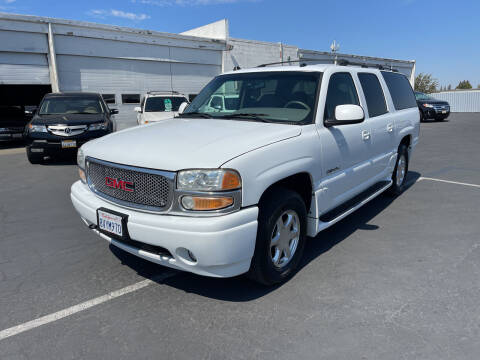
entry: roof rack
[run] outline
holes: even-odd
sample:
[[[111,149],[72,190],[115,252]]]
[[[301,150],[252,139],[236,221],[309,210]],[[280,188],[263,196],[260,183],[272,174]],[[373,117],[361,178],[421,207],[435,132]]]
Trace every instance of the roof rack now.
[[[152,95],[171,94],[179,94],[179,92],[177,91],[173,91],[173,90],[171,91],[148,91],[147,94]]]
[[[304,67],[308,65],[303,61],[316,61],[314,60],[310,60],[300,59],[298,60],[290,60],[277,62],[269,63],[262,64],[257,66],[258,68],[270,66],[274,65],[278,65],[285,64],[294,63],[298,62],[300,67]]]
[[[400,72],[396,69],[390,66],[390,68],[384,66],[379,64],[372,64],[356,62],[352,62],[348,60],[344,59],[341,59],[337,61],[337,65],[342,66],[359,66],[363,68],[376,68],[380,70],[388,70],[394,72]]]

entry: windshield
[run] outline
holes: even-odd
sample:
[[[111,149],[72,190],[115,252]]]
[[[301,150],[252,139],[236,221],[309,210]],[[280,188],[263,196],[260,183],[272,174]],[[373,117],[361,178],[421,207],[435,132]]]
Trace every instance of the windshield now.
[[[186,98],[182,97],[150,97],[146,99],[145,108],[144,112],[165,112],[178,111],[180,105],[184,102],[188,102]]]
[[[75,97],[53,97],[44,99],[39,112],[40,115],[55,114],[98,114],[103,113],[103,108],[100,99],[95,98]]]
[[[286,71],[276,72],[241,73],[219,76],[212,80],[200,93],[181,116],[198,115],[205,117],[285,123],[304,124],[313,122],[316,106],[317,93],[322,73],[314,72]]]
[[[419,92],[415,92],[416,101],[417,100],[432,100],[434,99],[430,96],[424,93]]]

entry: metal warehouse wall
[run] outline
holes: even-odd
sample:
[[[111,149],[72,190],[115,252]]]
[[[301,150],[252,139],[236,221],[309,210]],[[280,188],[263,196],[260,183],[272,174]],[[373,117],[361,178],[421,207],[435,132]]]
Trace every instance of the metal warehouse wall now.
[[[118,129],[136,125],[136,114],[132,109],[140,104],[122,104],[121,94],[138,94],[143,95],[150,90],[165,91],[173,90],[187,94],[197,94],[205,84],[221,72],[223,51],[226,45],[225,41],[189,36],[125,28],[121,27],[73,21],[20,15],[0,14],[0,83],[9,84],[51,84],[54,90],[57,84],[60,91],[88,91],[115,95],[116,104],[109,104],[110,107],[119,109],[119,113],[116,117]]]
[[[466,91],[457,91],[443,92],[431,94],[434,98],[446,101],[450,104],[452,112],[480,112],[480,90],[470,90]]]
[[[353,62],[377,65],[381,65],[387,68],[391,67],[406,75],[412,85],[414,85],[415,73],[415,61],[411,61],[391,59],[356,55],[316,51],[311,50],[299,49],[298,54],[299,58],[308,61],[308,63],[313,63],[332,64],[339,60],[345,60]]]
[[[263,64],[297,59],[297,55],[298,47],[278,43],[273,43],[239,39],[230,38],[227,43],[234,47],[230,50],[225,52],[224,63],[224,72],[232,71],[234,67],[239,66],[242,68],[251,68]]]

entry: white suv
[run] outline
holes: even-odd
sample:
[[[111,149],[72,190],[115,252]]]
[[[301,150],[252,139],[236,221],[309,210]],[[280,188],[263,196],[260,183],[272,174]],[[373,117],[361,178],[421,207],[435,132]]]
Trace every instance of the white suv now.
[[[71,200],[86,224],[110,243],[132,254],[165,266],[213,277],[230,277],[245,273],[257,281],[266,284],[282,282],[294,273],[301,260],[307,236],[315,237],[319,232],[337,222],[386,190],[399,195],[405,188],[409,160],[419,136],[419,114],[413,91],[406,77],[396,72],[356,66],[306,65],[269,67],[237,71],[218,76],[209,83],[179,117],[149,126],[122,131],[84,145],[78,155],[80,179],[71,188]],[[211,98],[222,92],[238,96],[235,111],[211,108]]]
[[[176,92],[160,92],[152,91],[147,93],[141,102],[141,106],[133,108],[136,113],[137,111],[137,124],[141,125],[170,119],[177,115],[180,105],[185,102],[188,103],[187,97]]]

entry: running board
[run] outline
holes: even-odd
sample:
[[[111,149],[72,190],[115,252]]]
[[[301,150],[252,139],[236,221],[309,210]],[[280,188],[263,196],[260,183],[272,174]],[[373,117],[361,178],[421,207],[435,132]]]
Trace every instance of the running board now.
[[[379,182],[343,204],[335,208],[320,216],[317,232],[318,232],[328,227],[341,220],[355,211],[382,193],[391,186],[392,182],[391,180],[389,181],[383,181]]]

